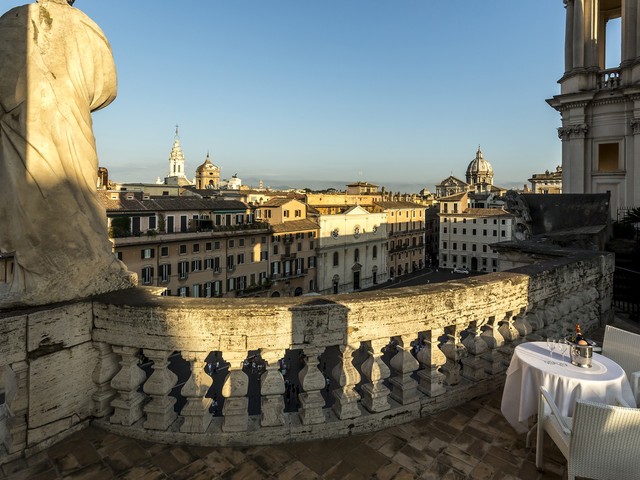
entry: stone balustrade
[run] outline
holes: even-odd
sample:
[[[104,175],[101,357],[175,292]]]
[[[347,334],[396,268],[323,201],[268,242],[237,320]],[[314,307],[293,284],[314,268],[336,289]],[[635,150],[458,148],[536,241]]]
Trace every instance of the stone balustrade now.
[[[421,286],[323,297],[223,299],[196,299],[154,296],[142,288],[106,295],[87,301],[25,311],[5,312],[0,319],[0,365],[5,371],[5,401],[0,410],[0,462],[35,453],[90,423],[119,434],[152,441],[204,445],[256,445],[335,437],[381,429],[424,416],[500,388],[514,347],[521,342],[570,332],[579,321],[586,332],[611,315],[613,255],[592,252],[574,252],[566,256],[504,272]],[[206,366],[214,357],[220,366],[215,382]],[[288,371],[281,369],[281,360],[289,359]]]
[[[621,68],[613,68],[609,69],[601,70],[597,75],[597,89],[602,90],[608,89],[612,90],[621,86]]]

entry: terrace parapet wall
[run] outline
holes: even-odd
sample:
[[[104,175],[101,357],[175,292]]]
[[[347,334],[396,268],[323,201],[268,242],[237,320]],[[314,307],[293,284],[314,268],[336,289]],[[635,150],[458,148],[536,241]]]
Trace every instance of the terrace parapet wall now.
[[[425,416],[500,388],[513,350],[517,343],[570,333],[578,322],[588,332],[610,316],[614,261],[611,253],[567,251],[565,256],[508,271],[438,284],[323,297],[224,299],[198,299],[154,296],[143,287],[106,295],[88,301],[23,311],[3,312],[0,317],[0,367],[5,371],[5,401],[0,407],[0,463],[38,452],[91,422],[96,426],[127,436],[158,442],[204,445],[258,445],[330,438],[377,430]],[[294,379],[289,372],[287,380],[300,386],[291,403],[279,361],[288,354],[300,359],[300,370]],[[213,351],[227,375],[216,385],[204,368]],[[250,356],[258,361],[259,370],[251,374],[243,363]],[[213,414],[212,392],[217,392],[220,408]]]

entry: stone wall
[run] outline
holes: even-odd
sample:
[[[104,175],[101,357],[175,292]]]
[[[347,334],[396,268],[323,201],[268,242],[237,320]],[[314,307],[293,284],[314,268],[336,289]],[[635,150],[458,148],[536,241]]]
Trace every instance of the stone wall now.
[[[6,312],[0,319],[0,365],[6,373],[6,404],[0,408],[0,462],[38,451],[90,422],[124,435],[156,441],[214,445],[249,445],[333,437],[383,428],[423,416],[501,387],[513,347],[520,342],[570,331],[578,318],[587,331],[610,315],[613,255],[591,252],[571,252],[566,255],[510,271],[415,287],[322,297],[223,299],[198,299],[155,296],[142,288],[104,295],[87,302],[21,312]],[[299,351],[304,365],[299,374],[301,389],[298,411],[284,413],[284,381],[277,364],[287,351]],[[218,351],[230,367],[221,391],[225,401],[221,416],[209,414],[211,377],[204,374],[205,357]],[[260,415],[248,415],[247,376],[241,364],[251,351],[258,351],[266,366],[260,378]],[[174,351],[189,365],[190,376],[180,391],[186,403],[176,411],[171,391],[178,380],[168,366]],[[336,365],[331,372],[333,406],[328,409],[320,393],[326,380],[318,365],[321,359]],[[139,366],[141,355],[150,360],[153,369],[149,377]]]

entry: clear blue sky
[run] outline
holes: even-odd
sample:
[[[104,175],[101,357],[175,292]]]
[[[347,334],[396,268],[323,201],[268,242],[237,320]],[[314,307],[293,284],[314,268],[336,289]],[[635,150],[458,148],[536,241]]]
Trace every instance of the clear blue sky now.
[[[262,178],[265,185],[322,186],[325,181],[339,186],[358,180],[374,182],[390,190],[414,192],[424,187],[434,191],[434,185],[452,173],[461,179],[479,144],[495,172],[496,185],[521,187],[532,174],[555,168],[561,161],[561,146],[556,133],[561,118],[544,101],[560,91],[556,82],[563,74],[564,10],[562,0],[459,0],[454,2],[426,0],[208,0],[204,1],[76,0],[75,7],[84,11],[103,29],[111,43],[119,75],[119,95],[113,104],[93,116],[101,166],[107,167],[113,180],[152,182],[168,173],[168,160],[177,123],[190,179],[210,150],[213,162],[221,167],[223,179],[237,173],[244,183],[255,185]],[[22,2],[0,0],[3,11]]]

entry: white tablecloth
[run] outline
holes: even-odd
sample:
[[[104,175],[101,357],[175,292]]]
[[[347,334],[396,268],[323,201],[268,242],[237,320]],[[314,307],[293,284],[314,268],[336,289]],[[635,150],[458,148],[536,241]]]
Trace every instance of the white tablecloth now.
[[[528,432],[528,419],[537,413],[540,386],[546,386],[563,416],[572,416],[575,401],[579,399],[608,404],[616,404],[616,398],[621,397],[632,406],[636,405],[629,383],[622,368],[607,357],[594,353],[591,368],[578,367],[571,364],[569,352],[565,352],[565,362],[556,349],[551,359],[549,350],[545,342],[530,342],[518,345],[515,349],[508,370],[502,398],[501,411],[508,422],[520,433]]]

